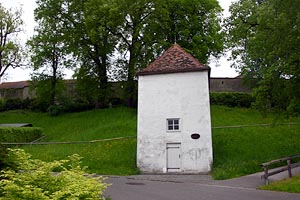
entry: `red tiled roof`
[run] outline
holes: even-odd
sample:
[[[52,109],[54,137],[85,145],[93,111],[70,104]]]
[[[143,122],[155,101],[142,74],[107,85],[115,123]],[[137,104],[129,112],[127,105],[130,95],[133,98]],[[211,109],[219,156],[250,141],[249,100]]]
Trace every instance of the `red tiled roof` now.
[[[0,84],[0,89],[15,89],[27,87],[29,86],[29,82],[27,81],[19,81],[17,82],[4,82]]]
[[[188,53],[182,48],[177,44],[175,44],[171,47],[160,56],[153,62],[144,69],[137,73],[140,75],[161,74],[169,73],[188,72],[209,70],[210,68],[206,66],[201,63],[195,58],[190,54]]]

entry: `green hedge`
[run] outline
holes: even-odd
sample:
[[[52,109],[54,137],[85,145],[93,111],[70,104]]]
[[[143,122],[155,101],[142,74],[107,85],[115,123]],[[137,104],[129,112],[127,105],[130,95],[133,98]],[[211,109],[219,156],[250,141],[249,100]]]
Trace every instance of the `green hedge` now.
[[[252,94],[246,93],[227,92],[221,92],[219,93],[214,92],[210,93],[210,103],[213,105],[222,105],[230,107],[244,107],[249,108],[255,100]]]
[[[19,109],[28,109],[30,105],[32,100],[28,99],[28,98],[23,100],[18,98],[16,99],[0,99],[0,111],[14,110]]]
[[[31,142],[41,137],[42,135],[42,131],[40,128],[32,127],[0,127],[0,142],[14,142],[18,143],[19,142]]]
[[[42,131],[40,128],[24,127],[0,127],[0,166],[0,170],[4,169],[7,167],[12,167],[12,163],[9,161],[7,149],[8,146],[4,145],[1,144],[1,142],[21,143],[25,142],[23,143],[31,142],[41,137],[42,135]]]

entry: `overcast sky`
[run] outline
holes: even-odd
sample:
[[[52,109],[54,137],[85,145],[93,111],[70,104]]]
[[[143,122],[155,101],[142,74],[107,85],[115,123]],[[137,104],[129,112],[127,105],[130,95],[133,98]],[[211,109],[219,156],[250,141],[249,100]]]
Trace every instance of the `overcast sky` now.
[[[35,24],[34,19],[33,12],[36,6],[35,0],[0,0],[0,3],[6,8],[22,8],[23,12],[24,29],[24,33],[18,35],[24,42],[32,36]],[[238,75],[235,69],[232,69],[229,62],[228,62],[226,57],[222,57],[217,63],[211,63],[210,66],[212,68],[211,73],[211,77],[234,77]],[[16,81],[28,80],[30,77],[31,70],[25,69],[12,69],[8,71],[6,79],[2,80],[7,82]],[[233,0],[219,0],[220,4],[224,10],[224,16],[228,16],[228,8]],[[64,73],[67,74],[65,78],[71,78],[72,73],[69,70]]]

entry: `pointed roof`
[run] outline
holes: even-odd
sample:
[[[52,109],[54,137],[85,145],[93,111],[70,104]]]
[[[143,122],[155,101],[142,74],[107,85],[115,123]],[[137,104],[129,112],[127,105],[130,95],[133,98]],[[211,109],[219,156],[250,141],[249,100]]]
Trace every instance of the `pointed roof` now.
[[[210,70],[210,68],[206,66],[201,63],[195,58],[190,54],[188,53],[182,48],[177,44],[175,44],[171,47],[160,56],[153,62],[150,64],[144,69],[139,72],[138,73],[139,76],[142,75],[161,74],[172,73],[186,72],[203,71]]]

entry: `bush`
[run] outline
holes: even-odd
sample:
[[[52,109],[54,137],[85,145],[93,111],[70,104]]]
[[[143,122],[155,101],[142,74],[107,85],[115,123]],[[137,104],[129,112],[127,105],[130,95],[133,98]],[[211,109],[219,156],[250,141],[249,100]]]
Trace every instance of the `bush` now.
[[[16,99],[0,99],[0,111],[16,110],[19,109],[28,109],[30,108],[31,100],[28,98],[27,98],[23,100],[18,98]]]
[[[31,101],[30,99],[25,99],[23,100],[18,98],[16,99],[6,99],[8,100],[1,99],[0,104],[0,111],[14,110],[21,109],[28,109]]]
[[[248,108],[251,107],[251,106],[254,101],[254,99],[252,95],[248,93],[243,93],[227,92],[224,92],[220,93],[210,93],[210,103],[213,105],[222,105],[230,107],[244,107]]]
[[[299,116],[300,112],[300,102],[298,100],[294,99],[290,101],[290,103],[287,108],[287,114],[292,117],[294,117]]]
[[[31,104],[32,100],[28,98],[22,100],[24,101],[22,102],[23,106],[22,108],[25,109],[29,109]]]
[[[12,110],[21,109],[23,108],[23,104],[22,100],[18,98],[19,99],[8,99],[5,101],[4,108],[6,110]]]
[[[5,99],[1,98],[0,101],[0,111],[4,111],[5,109],[4,110],[5,103]]]
[[[41,101],[37,99],[33,99],[30,104],[29,109],[35,111],[43,112],[47,112],[47,110],[49,107],[50,106],[49,103],[45,102],[46,101]]]
[[[65,103],[64,106],[64,112],[80,112],[93,109],[95,108],[95,105],[85,102],[71,102],[69,103]]]
[[[46,162],[36,159],[32,159],[30,154],[24,152],[24,150],[18,149],[10,149],[10,155],[14,161],[16,166],[17,166],[15,170],[2,170],[3,174],[1,176],[0,185],[2,189],[0,192],[1,199],[12,199],[19,200],[34,199],[57,200],[64,199],[68,200],[85,199],[101,199],[104,191],[108,185],[102,182],[103,178],[90,175],[85,175],[85,169],[80,166],[81,162],[81,157],[77,155],[68,156],[69,160],[63,160],[50,162]],[[54,174],[53,171],[60,171]]]
[[[123,105],[125,104],[123,100],[119,98],[115,97],[116,98],[110,98],[109,101],[112,105],[112,106],[116,106]]]
[[[63,107],[60,105],[52,105],[50,106],[49,106],[47,110],[50,116],[57,116],[63,113],[64,111]]]

